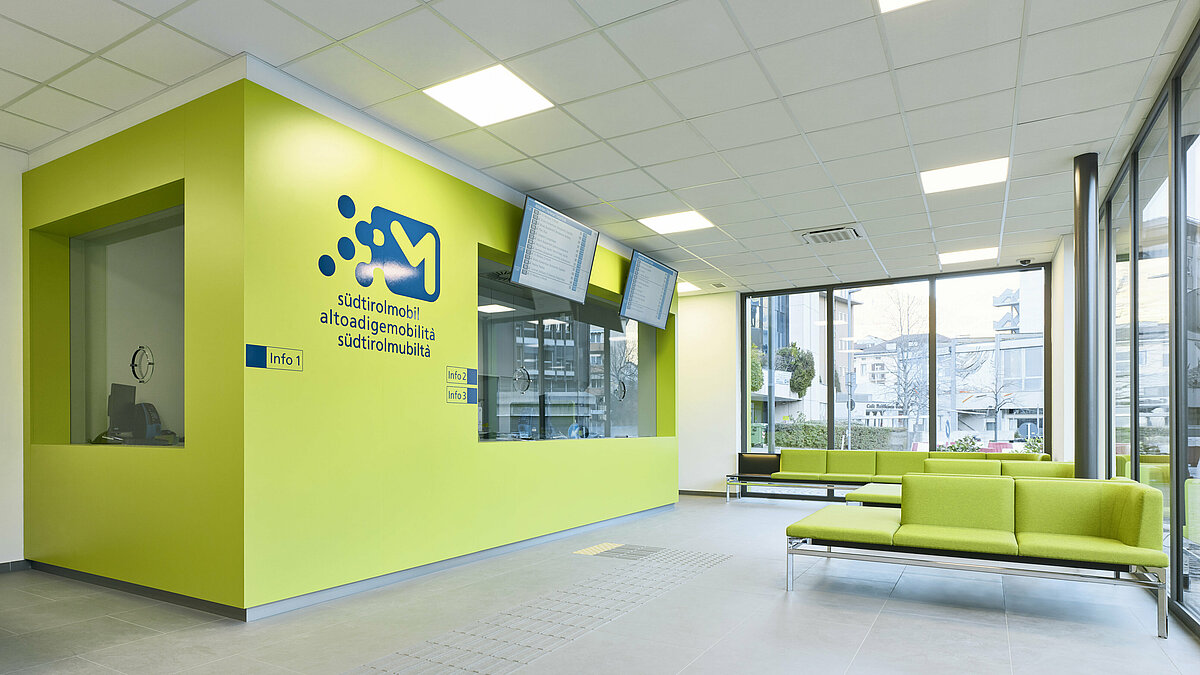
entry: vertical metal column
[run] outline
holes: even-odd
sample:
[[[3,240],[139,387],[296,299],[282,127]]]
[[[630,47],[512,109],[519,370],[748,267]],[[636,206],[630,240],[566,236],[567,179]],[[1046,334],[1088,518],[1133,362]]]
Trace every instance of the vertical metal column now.
[[[1097,273],[1098,257],[1097,196],[1098,156],[1095,152],[1074,157],[1074,248],[1075,280],[1075,428],[1074,449],[1075,477],[1080,478],[1099,478],[1099,468],[1096,456],[1100,441],[1095,422],[1099,409],[1099,339],[1097,309],[1098,277]]]

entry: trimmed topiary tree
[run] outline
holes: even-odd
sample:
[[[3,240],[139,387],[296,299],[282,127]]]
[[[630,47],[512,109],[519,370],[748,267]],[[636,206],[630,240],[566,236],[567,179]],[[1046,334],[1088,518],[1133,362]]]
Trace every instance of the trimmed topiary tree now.
[[[796,394],[799,398],[803,398],[809,389],[815,376],[815,361],[812,352],[808,350],[800,351],[789,382],[789,389]]]

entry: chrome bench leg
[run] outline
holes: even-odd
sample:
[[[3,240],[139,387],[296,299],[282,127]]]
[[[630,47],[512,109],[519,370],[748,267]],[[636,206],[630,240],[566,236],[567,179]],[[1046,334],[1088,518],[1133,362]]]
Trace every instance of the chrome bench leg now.
[[[1157,595],[1157,623],[1158,637],[1163,638],[1167,638],[1167,615],[1168,611],[1167,602],[1167,576],[1165,568],[1150,568],[1150,572],[1155,576],[1158,582]]]

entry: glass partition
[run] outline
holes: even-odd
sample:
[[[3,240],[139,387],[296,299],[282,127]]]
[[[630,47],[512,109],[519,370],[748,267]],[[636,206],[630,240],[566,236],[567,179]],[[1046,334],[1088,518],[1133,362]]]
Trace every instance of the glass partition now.
[[[1131,234],[1132,230],[1129,179],[1127,174],[1118,186],[1111,203],[1110,214],[1111,229],[1109,239],[1112,248],[1111,303],[1111,341],[1112,394],[1111,402],[1115,467],[1116,476],[1132,477],[1131,445],[1132,375],[1132,247]]]
[[[1200,613],[1200,145],[1196,142],[1200,134],[1200,61],[1194,59],[1182,75],[1180,110],[1180,188],[1184,226],[1182,326],[1185,349],[1183,358],[1186,410],[1181,411],[1185,428],[1186,447],[1180,449],[1184,471],[1179,512],[1177,518],[1181,531],[1182,605]]]

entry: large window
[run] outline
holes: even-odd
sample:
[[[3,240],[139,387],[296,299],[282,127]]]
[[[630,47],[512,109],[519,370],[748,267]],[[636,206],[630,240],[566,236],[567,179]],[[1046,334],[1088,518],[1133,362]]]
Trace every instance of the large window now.
[[[815,289],[802,292],[745,297],[747,447],[756,452],[775,452],[786,447],[853,449],[927,450],[950,444],[992,450],[1041,450],[1045,433],[1045,275],[1042,267],[1000,272],[942,276],[904,282]],[[937,311],[930,314],[930,297],[936,285]]]
[[[1131,235],[1132,231],[1129,178],[1127,174],[1119,184],[1110,205],[1110,232],[1108,238],[1112,248],[1110,292],[1111,302],[1110,341],[1112,352],[1110,362],[1112,385],[1111,408],[1116,475],[1132,477],[1131,447],[1132,381],[1132,252]]]
[[[653,378],[640,378],[641,374],[654,367],[655,330],[619,316],[617,305],[590,296],[582,305],[509,282],[510,267],[481,258],[479,285],[479,438],[487,440],[532,440],[654,436]]]
[[[1185,246],[1183,266],[1185,273],[1183,289],[1182,316],[1185,349],[1182,355],[1186,404],[1183,420],[1187,442],[1186,449],[1180,449],[1184,471],[1179,516],[1182,560],[1183,604],[1200,614],[1200,143],[1195,142],[1200,135],[1200,60],[1193,60],[1183,75],[1181,84],[1180,149],[1183,160],[1181,193],[1183,204]]]

